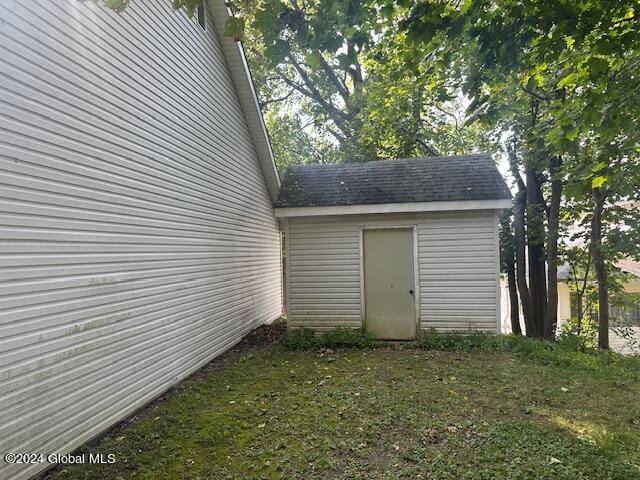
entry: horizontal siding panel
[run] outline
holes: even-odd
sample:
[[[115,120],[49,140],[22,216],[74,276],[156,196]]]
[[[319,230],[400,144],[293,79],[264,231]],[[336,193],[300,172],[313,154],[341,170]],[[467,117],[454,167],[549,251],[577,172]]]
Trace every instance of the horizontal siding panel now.
[[[486,292],[476,293],[477,292],[461,294],[450,292],[425,292],[424,295],[426,300],[434,307],[439,304],[443,304],[447,305],[451,302],[456,302],[462,304],[491,305],[495,306],[495,299],[488,296]]]
[[[148,268],[157,266],[157,262],[152,264],[142,264],[147,268],[125,271],[120,268],[106,274],[104,267],[98,274],[82,275],[72,273],[66,276],[50,276],[40,279],[30,279],[25,281],[1,283],[4,294],[27,294],[33,292],[43,292],[51,290],[59,291],[65,289],[72,289],[76,287],[90,287],[94,289],[101,286],[108,286],[132,280],[182,274],[186,272],[208,272],[212,275],[237,271],[238,268],[260,266],[258,272],[263,272],[267,276],[271,274],[270,270],[261,266],[259,261],[253,262],[249,259],[237,259],[230,261],[226,258],[226,262],[221,261],[201,262],[191,265],[186,265],[182,262],[175,262],[178,266],[171,268]],[[1,302],[7,302],[6,305],[11,305],[12,298],[20,298],[12,296],[3,298]],[[86,289],[83,294],[87,294]]]
[[[361,321],[359,315],[352,315],[351,317],[343,315],[323,315],[317,316],[312,315],[296,317],[288,326],[294,328],[307,328],[319,332],[326,331],[338,328],[361,328]]]
[[[68,452],[123,418],[237,342],[248,331],[281,315],[281,272],[279,231],[258,159],[211,18],[204,32],[196,21],[173,11],[168,1],[138,0],[120,15],[90,2],[38,0],[0,5],[0,231],[0,451]],[[34,475],[41,466],[0,465],[0,478],[14,480]],[[349,313],[352,307],[344,306],[334,310]]]
[[[455,287],[463,287],[467,291],[471,291],[472,289],[477,287],[482,289],[489,288],[495,289],[495,287],[493,279],[478,279],[470,278],[455,280],[440,280],[436,278],[424,279],[420,282],[421,288],[428,290],[432,288],[442,288],[451,291],[455,291]]]
[[[467,239],[465,235],[463,234],[450,237],[448,240],[440,239],[440,242],[434,242],[430,244],[428,236],[420,240],[419,241],[419,251],[429,251],[432,245],[436,248],[440,247],[443,248],[452,247],[459,248],[466,251],[467,249],[472,250],[475,248],[487,246],[491,245],[491,242],[487,239]]]
[[[425,260],[435,264],[440,263],[448,264],[449,263],[453,263],[459,259],[459,253],[443,252],[434,252],[431,250],[423,251],[420,256]],[[484,263],[492,263],[494,260],[493,255],[487,254],[485,249],[485,253],[481,254],[477,253],[472,253],[466,252],[472,256],[465,263],[473,264]]]
[[[6,310],[6,314],[0,327],[0,345],[7,349],[17,347],[18,339],[9,336],[19,333],[23,334],[34,329],[39,333],[34,342],[45,340],[48,327],[70,324],[77,328],[82,327],[81,322],[91,318],[91,326],[95,327],[95,317],[132,305],[145,304],[150,301],[159,302],[161,298],[168,300],[174,298],[179,301],[199,289],[211,294],[230,295],[227,299],[231,304],[234,294],[242,297],[253,292],[258,284],[255,280],[247,281],[240,274],[234,277],[220,278],[211,276],[181,281],[175,280],[165,281],[159,285],[153,285],[146,288],[125,288],[115,292],[111,291],[93,295],[86,291],[87,295],[67,298],[57,301],[41,302],[40,304]]]
[[[490,319],[485,322],[481,322],[477,320],[474,320],[467,323],[454,323],[448,320],[439,322],[422,323],[422,328],[426,330],[434,329],[441,332],[448,332],[469,333],[478,332],[495,333],[496,329],[495,320]]]

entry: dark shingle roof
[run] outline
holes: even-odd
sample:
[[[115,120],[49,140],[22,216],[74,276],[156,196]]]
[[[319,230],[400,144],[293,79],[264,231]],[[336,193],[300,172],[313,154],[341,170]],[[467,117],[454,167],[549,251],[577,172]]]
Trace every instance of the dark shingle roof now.
[[[352,164],[326,164],[289,167],[284,176],[275,207],[301,207],[444,201],[510,199],[511,193],[491,157],[485,153],[460,156],[434,157],[380,161]]]
[[[616,265],[623,273],[630,274],[636,277],[640,278],[640,262],[634,260],[630,258],[625,258],[618,261]],[[568,280],[572,275],[571,269],[569,264],[564,264],[559,267],[557,273],[557,278],[560,280]]]

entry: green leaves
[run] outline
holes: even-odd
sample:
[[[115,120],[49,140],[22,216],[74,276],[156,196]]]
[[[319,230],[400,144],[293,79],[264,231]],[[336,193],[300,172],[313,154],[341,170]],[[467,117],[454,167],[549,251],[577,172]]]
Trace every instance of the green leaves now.
[[[244,33],[245,27],[245,23],[243,19],[238,18],[234,17],[230,17],[227,21],[225,25],[225,35],[234,38],[235,41],[241,41]]]
[[[607,177],[599,175],[592,178],[591,183],[592,188],[601,188],[607,181]]]
[[[129,0],[104,0],[104,3],[106,7],[118,12],[122,11],[128,6]]]
[[[267,46],[265,50],[265,55],[269,58],[270,64],[274,66],[284,61],[290,51],[289,46],[286,41],[280,39],[276,39],[272,44]]]
[[[589,69],[589,77],[592,81],[596,81],[601,76],[609,71],[609,64],[607,60],[601,57],[590,57],[587,62]]]
[[[201,5],[203,0],[172,0],[172,6],[174,10],[183,9],[187,15],[187,16],[191,17],[195,12],[198,6]]]
[[[316,69],[320,68],[321,64],[320,58],[318,54],[313,51],[311,51],[306,54],[305,58],[307,65],[309,65],[312,69]]]

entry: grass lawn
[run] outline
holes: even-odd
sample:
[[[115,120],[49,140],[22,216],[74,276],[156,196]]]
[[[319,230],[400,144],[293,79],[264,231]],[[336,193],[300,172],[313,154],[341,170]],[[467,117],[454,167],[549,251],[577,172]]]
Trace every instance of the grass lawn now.
[[[640,479],[640,372],[634,370],[637,363],[601,366],[598,359],[574,366],[549,366],[508,353],[454,353],[407,349],[289,351],[278,345],[237,349],[207,366],[135,417],[80,452],[115,453],[117,464],[69,466],[49,472],[48,479],[317,479],[340,478],[367,479],[425,478],[444,479],[606,479]]]

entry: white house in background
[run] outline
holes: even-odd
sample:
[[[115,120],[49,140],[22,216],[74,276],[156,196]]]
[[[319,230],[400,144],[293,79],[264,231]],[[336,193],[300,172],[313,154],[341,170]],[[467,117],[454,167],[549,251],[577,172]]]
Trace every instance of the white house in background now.
[[[423,329],[500,332],[500,301],[498,217],[500,210],[511,206],[511,193],[489,155],[469,155],[372,162],[361,164],[297,166],[287,169],[276,205],[276,216],[284,219],[287,257],[287,284],[288,326],[305,327],[318,331],[341,327],[363,327],[380,339],[413,339]]]
[[[220,33],[229,15],[224,0],[209,0],[198,19],[173,11],[168,0],[136,0],[120,15],[90,2],[76,0],[0,1],[0,366],[0,455],[10,452],[67,453],[128,415],[231,346],[254,327],[281,315],[280,234],[272,205],[280,185],[241,47]],[[0,459],[0,479],[26,479],[46,467],[47,463],[10,465]]]
[[[617,295],[618,299],[624,299],[624,305],[610,304],[610,342],[611,348],[621,353],[640,354],[640,263],[630,259],[623,259],[617,265],[623,273],[630,275],[630,279],[624,283],[624,292]],[[560,328],[571,318],[577,316],[578,306],[568,282],[570,273],[569,268],[565,266],[558,270],[558,327]],[[618,329],[621,325],[625,327],[623,332]]]
[[[630,279],[624,283],[624,291],[622,295],[626,300],[624,305],[610,305],[610,320],[612,328],[610,330],[610,340],[611,348],[622,353],[631,353],[636,354],[640,353],[640,303],[638,299],[640,295],[640,263],[629,259],[624,259],[617,265],[623,273],[630,275]],[[578,308],[569,280],[570,270],[568,266],[564,265],[559,268],[558,275],[558,331],[562,331],[563,325],[572,318],[577,316]],[[509,293],[506,280],[504,277],[501,281],[502,291],[502,333],[511,333]],[[617,328],[621,325],[632,329],[625,328],[625,337],[621,336]],[[521,329],[525,328],[522,315],[520,311]]]
[[[576,303],[571,292],[570,278],[570,270],[568,266],[562,266],[558,272],[558,312],[559,326],[571,318],[577,316],[578,312]],[[624,291],[623,295],[629,297],[634,294],[640,294],[640,262],[633,261],[632,259],[625,259],[620,261],[617,265],[623,273],[630,275],[630,279],[624,283]],[[611,311],[612,320],[623,320],[636,327],[640,327],[640,304],[629,302],[623,308],[612,306]]]

